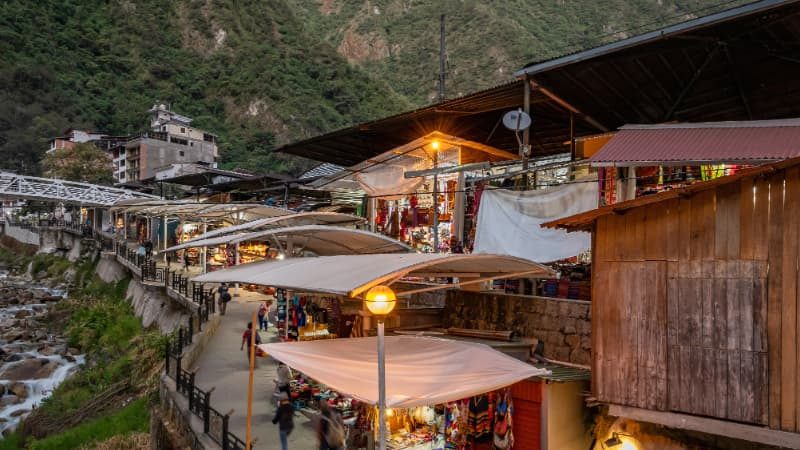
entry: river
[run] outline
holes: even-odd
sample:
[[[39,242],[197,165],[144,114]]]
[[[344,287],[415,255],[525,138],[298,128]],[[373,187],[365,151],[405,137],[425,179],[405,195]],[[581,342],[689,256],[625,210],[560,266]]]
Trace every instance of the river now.
[[[4,271],[0,271],[0,436],[13,431],[23,419],[84,363],[84,357],[75,349],[69,348],[65,339],[61,336],[48,333],[44,320],[50,307],[67,296],[63,286],[50,286],[33,284],[30,280],[20,276],[13,276]]]

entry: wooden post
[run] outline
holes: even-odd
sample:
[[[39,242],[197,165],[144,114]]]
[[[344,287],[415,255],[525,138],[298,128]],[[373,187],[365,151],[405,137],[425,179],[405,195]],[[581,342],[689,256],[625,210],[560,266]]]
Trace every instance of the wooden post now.
[[[249,371],[248,394],[247,412],[246,433],[246,450],[251,450],[252,430],[252,413],[253,393],[255,358],[256,332],[258,332],[256,328],[257,316],[257,311],[254,311],[252,316],[249,355]]]

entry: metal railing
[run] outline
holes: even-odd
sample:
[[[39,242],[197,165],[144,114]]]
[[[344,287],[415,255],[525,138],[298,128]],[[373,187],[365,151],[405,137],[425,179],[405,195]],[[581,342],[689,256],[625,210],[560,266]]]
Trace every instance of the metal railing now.
[[[213,307],[213,298],[206,297],[205,302],[197,316],[191,317],[187,325],[179,327],[171,339],[167,342],[165,352],[165,372],[167,376],[175,381],[177,391],[187,399],[189,411],[199,417],[203,422],[203,431],[224,450],[244,450],[246,446],[244,441],[229,430],[229,420],[234,411],[223,414],[211,406],[211,395],[215,389],[214,386],[206,392],[198,387],[195,382],[196,370],[187,370],[182,367],[182,357],[183,349],[192,343],[195,326],[195,320],[197,320],[197,330],[200,331],[201,324],[208,320],[208,310]],[[202,314],[205,308],[206,314]]]

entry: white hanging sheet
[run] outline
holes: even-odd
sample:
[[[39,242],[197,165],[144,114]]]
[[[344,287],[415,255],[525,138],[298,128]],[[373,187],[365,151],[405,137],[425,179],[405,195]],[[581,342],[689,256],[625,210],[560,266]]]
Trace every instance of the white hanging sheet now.
[[[487,189],[482,193],[478,214],[474,253],[506,254],[539,262],[551,262],[575,256],[590,249],[591,237],[589,233],[581,232],[568,233],[562,230],[540,228],[540,224],[597,208],[598,204],[598,183],[586,181],[567,184],[547,189],[521,192],[496,189]]]
[[[399,199],[406,195],[414,193],[423,181],[422,177],[406,179],[405,174],[406,168],[401,165],[387,165],[382,167],[373,169],[369,171],[355,174],[354,177],[366,194],[371,197],[380,197],[385,200],[392,200]]]

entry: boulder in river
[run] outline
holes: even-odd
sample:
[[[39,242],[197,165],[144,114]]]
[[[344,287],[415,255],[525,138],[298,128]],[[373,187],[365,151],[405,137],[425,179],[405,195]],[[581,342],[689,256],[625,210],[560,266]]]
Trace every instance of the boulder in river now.
[[[26,409],[22,409],[14,411],[9,415],[12,417],[17,417],[30,413],[30,410]]]
[[[11,394],[0,397],[0,407],[5,407],[11,405],[17,404],[21,402],[21,400],[18,396]]]
[[[27,388],[25,384],[21,382],[14,382],[8,385],[8,391],[12,394],[19,399],[27,398],[28,394]]]
[[[31,316],[31,311],[22,309],[16,312],[14,316],[15,319],[22,319]]]
[[[40,379],[48,378],[58,367],[58,363],[54,361],[50,361],[46,359],[40,359],[32,358],[17,363],[5,368],[0,375],[0,379],[5,379],[15,381],[21,380]]]

